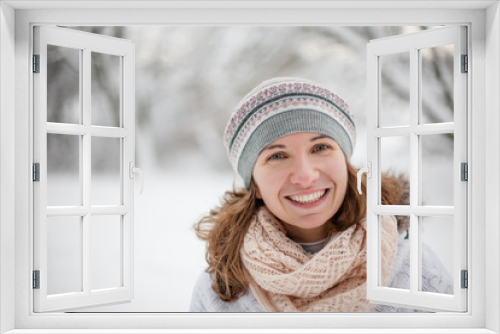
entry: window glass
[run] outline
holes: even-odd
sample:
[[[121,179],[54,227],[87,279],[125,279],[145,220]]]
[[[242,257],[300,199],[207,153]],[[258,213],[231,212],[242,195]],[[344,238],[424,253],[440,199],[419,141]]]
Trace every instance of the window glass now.
[[[82,218],[71,216],[69,217],[48,217],[47,220],[47,273],[48,295],[76,292],[82,291]]]
[[[92,125],[119,127],[121,123],[120,117],[121,113],[120,95],[121,89],[121,57],[94,52],[91,52],[91,76],[92,120]]]
[[[94,137],[91,138],[91,160],[92,165],[91,202],[92,205],[119,205],[122,203],[121,196],[121,168],[120,163],[121,153],[121,139],[115,138]]]
[[[80,124],[80,54],[81,50],[51,45],[47,45],[47,121],[50,122]]]
[[[420,50],[421,66],[422,66],[421,75],[421,95],[422,99],[421,108],[421,124],[449,122],[453,122],[454,118],[454,95],[453,86],[454,74],[453,70],[454,50],[453,44],[432,48],[428,48]]]
[[[113,288],[122,286],[121,279],[121,270],[122,266],[121,259],[121,239],[122,229],[121,216],[93,215],[90,220],[90,236],[91,290]]]
[[[454,137],[453,133],[448,134],[428,135],[420,135],[421,151],[421,186],[420,205],[445,206],[453,206],[454,202],[454,151],[453,147]]]
[[[380,169],[382,173],[387,173],[391,175],[399,175],[409,180],[410,170],[410,136],[395,136],[393,137],[386,137],[380,138]],[[409,194],[411,185],[408,181],[408,187],[407,191]]]
[[[410,57],[408,51],[403,53],[399,53],[384,55],[379,57],[380,75],[380,127],[405,126],[410,126]]]
[[[80,136],[73,135],[51,134],[47,134],[47,206],[75,206],[82,205],[80,178]]]
[[[427,217],[419,217],[421,239],[420,245],[421,263],[421,285],[420,289],[423,291],[436,292],[447,294],[453,294],[453,280],[449,278],[453,270],[453,234],[454,230],[453,217]]]
[[[409,291],[410,287],[410,281],[411,277],[410,268],[411,261],[410,256],[410,234],[405,231],[398,242],[398,245],[395,263],[394,267],[398,267],[398,272],[391,272],[391,275],[384,281],[379,279],[379,286],[384,287],[396,288]],[[383,224],[390,224],[394,221],[388,216],[381,215],[379,218],[379,224],[380,228],[379,231],[382,231]],[[410,216],[395,216],[398,221],[402,224],[403,220],[408,229],[410,228]],[[382,240],[379,245],[380,254],[384,254],[384,250],[386,245]],[[379,264],[383,269],[385,257],[381,256],[379,258]],[[391,267],[390,271],[392,271]]]

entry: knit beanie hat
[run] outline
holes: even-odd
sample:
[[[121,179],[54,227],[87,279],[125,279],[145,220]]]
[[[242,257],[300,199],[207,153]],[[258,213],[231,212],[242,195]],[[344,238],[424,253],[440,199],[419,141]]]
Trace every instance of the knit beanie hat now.
[[[226,127],[224,138],[224,142],[231,165],[244,181],[245,189],[249,189],[253,168],[259,154],[265,147],[277,139],[289,134],[301,132],[313,132],[323,134],[335,139],[349,160],[355,145],[355,129],[354,116],[350,113],[348,105],[340,98],[329,90],[311,81],[299,78],[284,77],[271,79],[260,84],[246,95],[235,108]]]

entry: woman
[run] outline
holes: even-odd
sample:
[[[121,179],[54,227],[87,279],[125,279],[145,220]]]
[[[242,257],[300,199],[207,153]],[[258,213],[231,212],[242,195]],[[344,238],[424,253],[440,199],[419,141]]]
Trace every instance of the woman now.
[[[412,310],[372,304],[366,298],[366,199],[356,192],[356,170],[349,162],[355,143],[355,127],[354,118],[345,102],[326,88],[301,78],[276,78],[265,82],[255,88],[238,104],[226,128],[224,141],[231,164],[243,181],[245,189],[227,192],[220,208],[214,209],[195,226],[198,237],[208,242],[207,253],[208,271],[201,275],[193,293],[190,312],[228,312],[299,311],[322,312],[414,311]],[[408,229],[407,219],[396,220],[395,216],[382,216],[381,250],[382,285],[409,289],[409,243],[402,232]],[[423,290],[438,292],[451,292],[451,282],[438,262],[427,263],[423,271]],[[382,204],[399,204],[406,199],[403,189],[407,182],[388,176],[382,176]]]

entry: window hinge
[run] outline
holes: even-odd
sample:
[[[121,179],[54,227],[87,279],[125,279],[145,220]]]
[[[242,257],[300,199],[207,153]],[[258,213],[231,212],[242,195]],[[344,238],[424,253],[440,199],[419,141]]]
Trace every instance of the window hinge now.
[[[33,166],[33,176],[32,180],[35,182],[39,182],[40,180],[40,164],[38,163],[34,163]]]
[[[461,163],[461,181],[468,181],[468,164],[466,163]]]
[[[461,56],[461,73],[468,73],[468,56],[464,54],[462,55]]]
[[[468,287],[468,271],[466,270],[462,270],[461,273],[461,288],[463,289],[467,289]]]
[[[40,55],[36,54],[34,55],[33,56],[33,73],[40,73]]]
[[[38,270],[34,270],[33,273],[33,278],[32,276],[33,282],[33,289],[39,289],[40,287],[40,271]]]

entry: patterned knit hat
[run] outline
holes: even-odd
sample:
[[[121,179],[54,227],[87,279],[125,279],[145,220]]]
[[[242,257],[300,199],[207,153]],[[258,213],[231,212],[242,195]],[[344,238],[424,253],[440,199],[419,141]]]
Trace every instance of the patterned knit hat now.
[[[265,147],[277,139],[289,134],[301,132],[314,132],[329,136],[336,140],[346,156],[350,158],[355,145],[355,129],[354,116],[350,113],[348,105],[340,98],[324,87],[305,79],[284,77],[271,79],[264,82],[255,88],[242,99],[233,112],[225,130],[224,143],[231,163],[235,171],[242,177],[246,189],[249,189],[253,168],[259,154]]]

